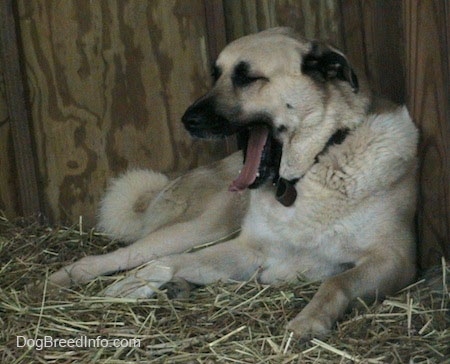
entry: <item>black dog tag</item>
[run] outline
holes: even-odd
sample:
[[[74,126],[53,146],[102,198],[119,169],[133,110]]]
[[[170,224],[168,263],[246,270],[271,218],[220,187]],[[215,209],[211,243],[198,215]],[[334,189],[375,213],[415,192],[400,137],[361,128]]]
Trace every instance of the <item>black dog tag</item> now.
[[[283,205],[287,207],[291,206],[295,201],[297,196],[297,192],[294,186],[294,185],[298,180],[298,179],[291,181],[281,178],[279,178],[277,183],[276,194],[276,199]]]

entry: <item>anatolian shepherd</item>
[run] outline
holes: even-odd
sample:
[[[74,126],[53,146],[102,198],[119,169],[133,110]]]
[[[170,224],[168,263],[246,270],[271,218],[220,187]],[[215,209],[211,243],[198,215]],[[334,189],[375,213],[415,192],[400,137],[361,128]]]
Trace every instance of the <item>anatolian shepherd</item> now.
[[[286,327],[301,337],[323,334],[328,331],[354,298],[390,294],[412,282],[415,276],[415,240],[413,224],[416,202],[415,174],[418,133],[405,108],[372,97],[364,83],[358,79],[345,56],[338,50],[324,43],[306,40],[289,29],[275,28],[238,39],[223,49],[215,64],[213,88],[187,109],[181,121],[192,136],[202,138],[220,138],[236,133],[244,152],[238,152],[210,166],[198,168],[174,180],[154,171],[131,171],[113,181],[101,205],[100,226],[114,238],[129,241],[132,245],[104,255],[86,257],[49,276],[51,286],[67,286],[74,282],[81,283],[100,275],[141,266],[123,279],[108,287],[104,293],[112,296],[149,297],[166,283],[175,280],[206,284],[220,280],[245,280],[255,277],[264,284],[294,281],[300,276],[323,282],[313,299]],[[240,234],[233,239],[190,253],[184,252],[195,246],[227,236],[241,226]]]

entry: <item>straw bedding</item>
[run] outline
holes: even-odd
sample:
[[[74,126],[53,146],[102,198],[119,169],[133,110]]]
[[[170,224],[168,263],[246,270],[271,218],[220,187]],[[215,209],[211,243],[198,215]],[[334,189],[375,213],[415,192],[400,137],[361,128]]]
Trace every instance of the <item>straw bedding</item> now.
[[[111,241],[93,230],[85,232],[80,225],[72,228],[41,226],[29,221],[12,222],[0,216],[0,362],[7,363],[267,363],[450,363],[450,334],[449,287],[450,267],[444,263],[428,273],[432,281],[423,279],[393,297],[388,297],[380,303],[368,305],[359,301],[329,335],[323,338],[304,341],[297,340],[284,330],[284,325],[310,300],[319,284],[303,282],[275,287],[262,285],[254,281],[219,283],[196,289],[185,299],[169,300],[164,290],[154,298],[139,301],[98,296],[98,292],[115,277],[102,277],[87,285],[53,295],[33,296],[23,289],[28,283],[43,278],[61,266],[86,254],[99,254],[118,248],[120,243]]]

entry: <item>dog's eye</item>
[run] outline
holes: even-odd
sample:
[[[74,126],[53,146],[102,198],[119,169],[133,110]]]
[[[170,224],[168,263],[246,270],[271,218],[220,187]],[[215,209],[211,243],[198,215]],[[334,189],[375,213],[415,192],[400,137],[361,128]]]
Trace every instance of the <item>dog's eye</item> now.
[[[233,85],[236,87],[244,87],[253,83],[259,80],[264,79],[263,77],[254,77],[246,75],[234,75],[232,78]]]
[[[249,85],[259,80],[268,80],[266,77],[258,75],[252,75],[250,72],[250,65],[246,62],[241,62],[237,64],[231,77],[232,81],[234,87],[241,88]]]
[[[285,125],[281,125],[276,128],[276,132],[279,134],[283,133],[287,131],[287,127]]]

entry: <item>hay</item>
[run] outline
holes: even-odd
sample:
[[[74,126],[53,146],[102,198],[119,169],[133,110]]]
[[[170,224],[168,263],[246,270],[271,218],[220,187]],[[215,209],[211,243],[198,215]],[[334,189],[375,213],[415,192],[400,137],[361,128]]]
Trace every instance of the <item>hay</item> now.
[[[109,240],[94,231],[83,232],[78,225],[72,228],[40,226],[29,222],[11,222],[0,216],[0,323],[2,327],[0,338],[0,362],[6,363],[271,363],[450,363],[449,302],[448,279],[450,272],[445,264],[432,274],[436,278],[432,287],[422,280],[395,296],[370,306],[361,302],[347,315],[327,337],[301,342],[285,331],[284,326],[312,297],[318,285],[304,282],[276,287],[261,285],[254,281],[219,283],[196,289],[187,300],[169,300],[163,292],[155,298],[137,301],[129,299],[97,297],[97,293],[113,278],[102,277],[87,285],[63,293],[58,297],[46,296],[36,299],[24,293],[23,288],[30,281],[41,279],[62,265],[86,254],[97,254],[116,249],[121,244]],[[34,340],[35,347],[26,347],[23,337]],[[38,351],[39,338],[46,347]]]

